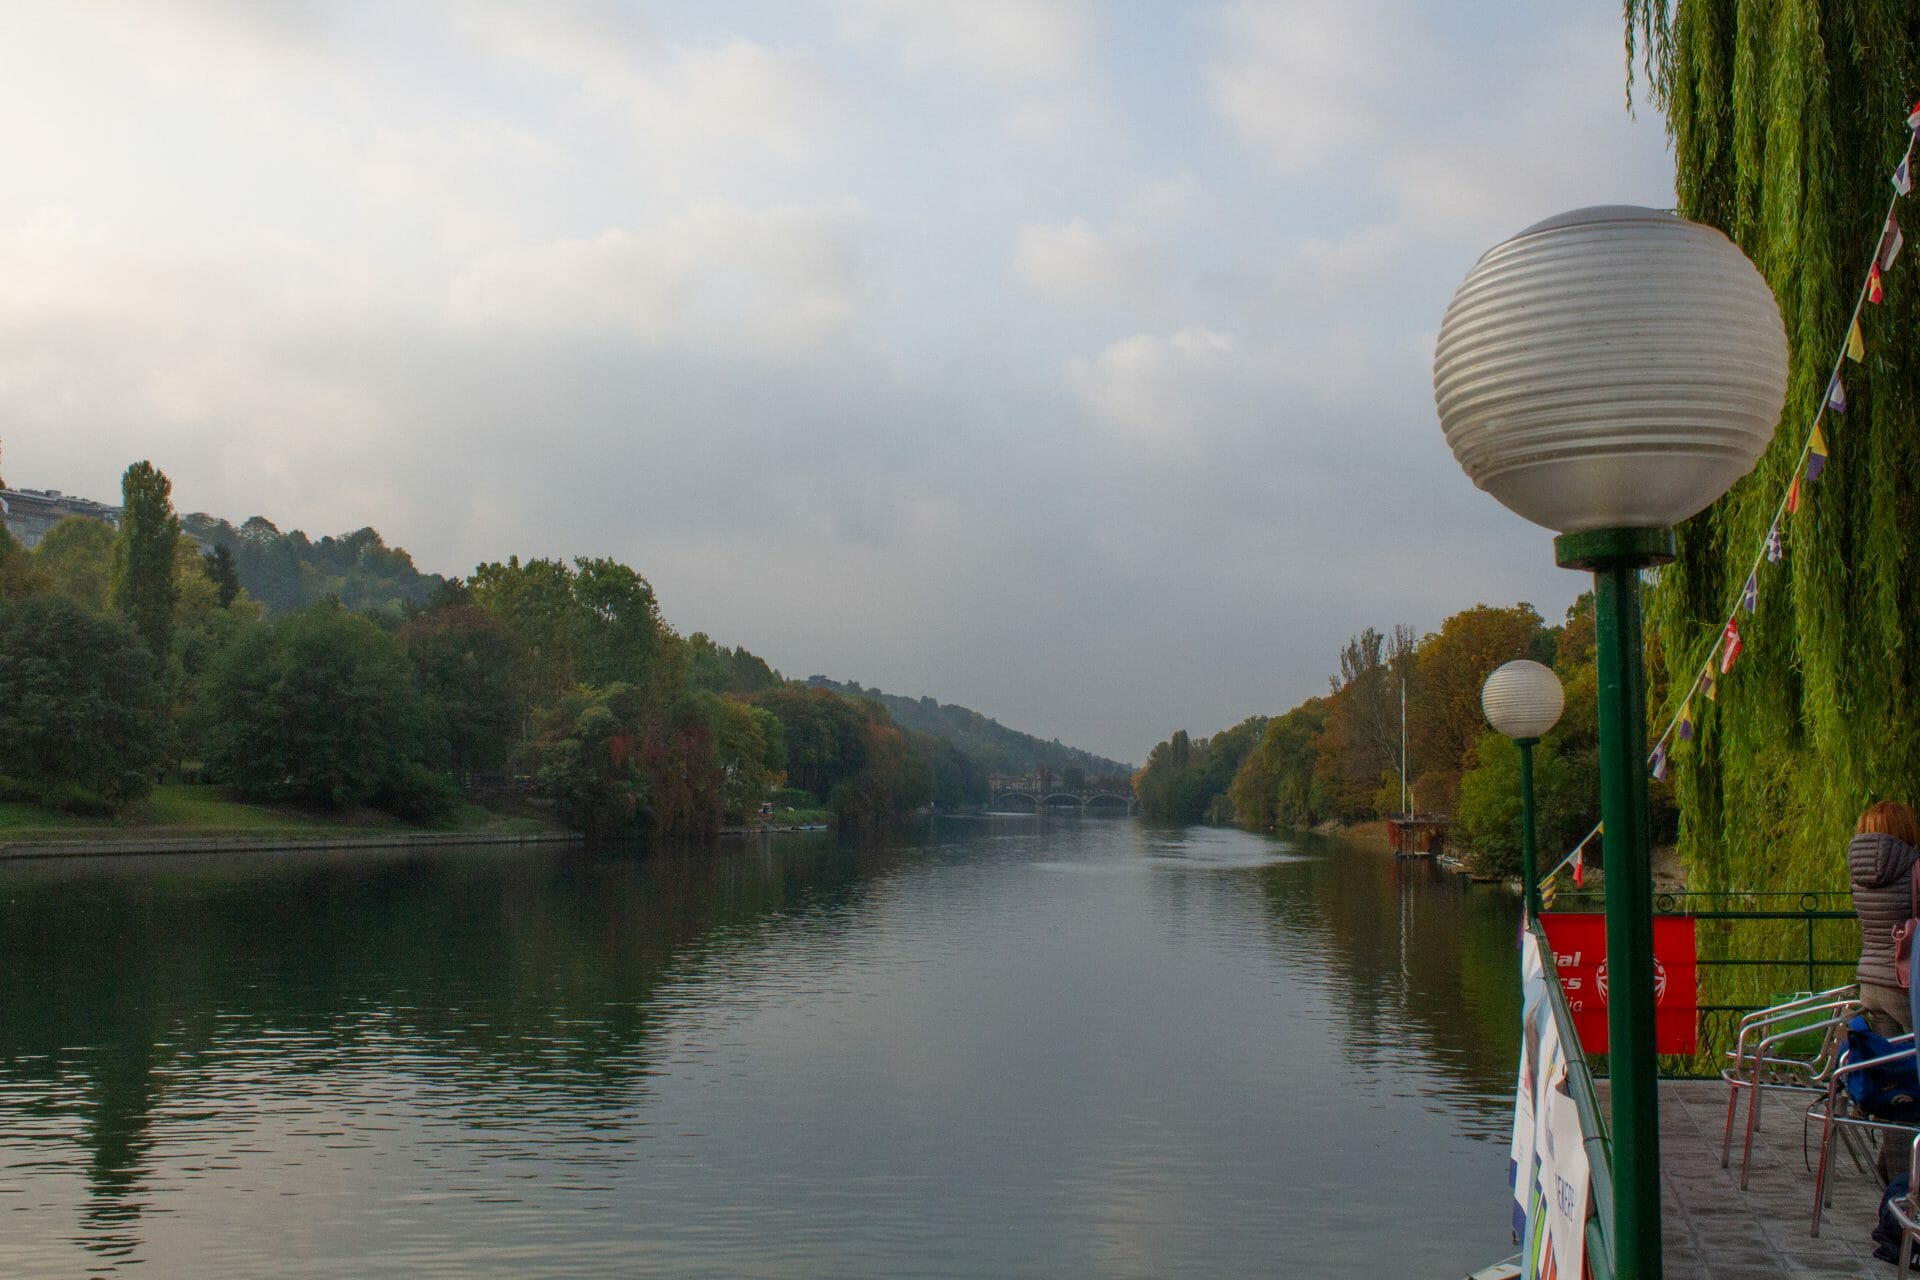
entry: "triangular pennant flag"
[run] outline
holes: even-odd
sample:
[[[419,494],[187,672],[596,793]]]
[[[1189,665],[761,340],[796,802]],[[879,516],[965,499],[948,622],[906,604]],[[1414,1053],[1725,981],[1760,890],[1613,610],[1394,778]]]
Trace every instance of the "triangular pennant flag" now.
[[[1848,405],[1844,385],[1837,369],[1832,378],[1826,403],[1829,408],[1839,413],[1846,413]]]
[[[1822,431],[1817,422],[1809,440],[1806,467],[1806,476],[1809,482],[1817,480],[1828,462],[1828,448]]]
[[[1904,157],[1897,167],[1891,177],[1892,185],[1899,194],[1904,196],[1910,192],[1912,187],[1908,157]]]
[[[1784,558],[1784,543],[1777,521],[1769,530],[1767,537],[1765,553],[1767,560],[1772,563],[1779,564]]]
[[[1904,239],[1896,214],[1889,213],[1876,259],[1877,265],[1884,271],[1889,269],[1903,247]]]
[[[1572,876],[1575,887],[1582,887],[1584,883],[1584,869],[1585,865],[1584,854],[1585,845],[1584,841],[1575,851]]]
[[[1716,680],[1713,668],[1710,664],[1702,673],[1696,685],[1709,702],[1717,702],[1717,689]]]
[[[1746,612],[1750,614],[1756,612],[1758,595],[1757,584],[1757,571],[1751,571],[1743,589],[1742,604]]]
[[[1846,352],[1847,357],[1857,363],[1862,361],[1864,357],[1864,339],[1856,316],[1853,320],[1848,334]]]
[[[1730,619],[1725,630],[1720,667],[1721,674],[1729,672],[1743,649],[1743,643],[1735,619]]]
[[[1690,697],[1683,705],[1677,723],[1678,738],[1682,741],[1691,741],[1694,735],[1694,722],[1691,710],[1691,702]]]
[[[1553,905],[1555,889],[1555,882],[1551,879],[1539,887],[1542,910],[1550,910]]]
[[[1920,103],[1917,103],[1907,119],[1908,126],[1912,130],[1920,133]]]
[[[1652,777],[1656,780],[1664,780],[1667,771],[1668,763],[1664,741],[1656,744],[1652,755],[1651,768]]]
[[[1884,300],[1883,279],[1877,262],[1871,267],[1868,281],[1867,296],[1869,302],[1880,305]]]

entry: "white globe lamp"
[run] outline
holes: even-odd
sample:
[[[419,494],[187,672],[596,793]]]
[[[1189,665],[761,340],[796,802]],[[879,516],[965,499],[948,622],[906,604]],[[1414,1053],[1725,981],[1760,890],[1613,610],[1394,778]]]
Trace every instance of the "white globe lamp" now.
[[[1437,338],[1433,381],[1439,419],[1454,455],[1473,482],[1517,514],[1554,531],[1557,563],[1594,572],[1603,841],[1607,927],[1609,1066],[1613,1128],[1613,1248],[1617,1274],[1645,1279],[1661,1275],[1660,1180],[1640,569],[1674,557],[1672,525],[1705,509],[1753,467],[1771,441],[1784,400],[1789,362],[1785,334],[1770,287],[1752,264],[1721,232],[1662,211],[1622,206],[1578,209],[1535,224],[1483,254],[1455,294]]]

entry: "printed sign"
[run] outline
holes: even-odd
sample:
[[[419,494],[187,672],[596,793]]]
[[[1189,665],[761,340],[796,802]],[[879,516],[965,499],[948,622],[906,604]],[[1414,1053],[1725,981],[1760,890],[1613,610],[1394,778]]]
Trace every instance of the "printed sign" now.
[[[1605,1054],[1608,1043],[1608,982],[1605,918],[1601,913],[1543,912],[1539,918],[1554,952],[1558,972],[1582,1047],[1587,1054]],[[1695,921],[1688,917],[1657,917],[1653,920],[1656,1052],[1693,1055],[1698,1049],[1698,1002]]]
[[[1530,932],[1522,938],[1523,1032],[1510,1160],[1514,1236],[1521,1246],[1521,1273],[1525,1280],[1550,1280],[1584,1275],[1585,1224],[1589,1214],[1589,1169],[1577,1109],[1568,1090],[1566,1054],[1547,994],[1547,979],[1538,942]]]

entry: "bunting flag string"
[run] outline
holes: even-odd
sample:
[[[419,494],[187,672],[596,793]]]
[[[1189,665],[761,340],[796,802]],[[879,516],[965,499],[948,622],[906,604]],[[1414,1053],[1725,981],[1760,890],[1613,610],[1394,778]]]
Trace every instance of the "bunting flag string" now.
[[[1840,371],[1847,360],[1863,364],[1866,347],[1860,320],[1864,305],[1884,302],[1885,276],[1904,248],[1904,235],[1897,214],[1898,201],[1911,192],[1913,152],[1920,139],[1920,103],[1916,103],[1906,122],[1911,136],[1890,178],[1893,189],[1881,229],[1829,373],[1825,395],[1816,406],[1787,487],[1779,501],[1741,589],[1680,703],[1679,710],[1656,738],[1646,762],[1654,779],[1664,779],[1671,764],[1669,745],[1692,741],[1698,732],[1693,712],[1694,694],[1703,694],[1708,703],[1717,703],[1717,675],[1729,674],[1745,646],[1738,624],[1739,614],[1757,615],[1759,570],[1763,564],[1779,564],[1786,558],[1782,522],[1787,516],[1798,514],[1804,501],[1802,475],[1809,484],[1818,480],[1831,458],[1821,422],[1827,413],[1846,414],[1849,403]],[[1559,871],[1573,865],[1576,885],[1584,882],[1584,849],[1604,828],[1598,824],[1539,881],[1548,894]]]
[[[1805,475],[1809,482],[1816,481],[1824,470],[1828,459],[1828,447],[1822,429],[1816,424],[1806,447]]]

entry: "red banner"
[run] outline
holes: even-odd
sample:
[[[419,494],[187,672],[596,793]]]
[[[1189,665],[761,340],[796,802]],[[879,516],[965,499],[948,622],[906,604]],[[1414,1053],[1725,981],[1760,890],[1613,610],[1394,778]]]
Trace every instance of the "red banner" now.
[[[1557,970],[1584,1051],[1589,1054],[1606,1053],[1608,1041],[1605,916],[1599,913],[1543,912],[1539,917],[1553,951]],[[1657,917],[1653,920],[1656,1052],[1691,1055],[1697,1051],[1698,1003],[1695,921],[1689,917]]]

